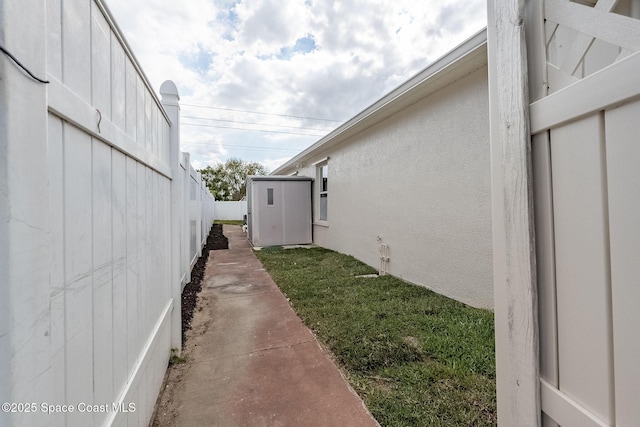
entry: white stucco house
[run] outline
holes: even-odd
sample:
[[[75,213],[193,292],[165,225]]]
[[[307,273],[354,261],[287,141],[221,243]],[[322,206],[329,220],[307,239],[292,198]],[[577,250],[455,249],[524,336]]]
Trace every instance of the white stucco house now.
[[[511,426],[636,426],[640,417],[640,345],[639,315],[640,239],[640,143],[640,0],[541,0],[519,1],[489,0],[487,32],[478,33],[273,172],[280,175],[313,176],[313,242],[353,256],[375,267],[380,265],[380,246],[388,247],[386,272],[473,306],[492,308],[495,320],[498,425]]]
[[[476,307],[493,308],[491,193],[486,33],[484,29],[438,60],[273,172],[277,175],[309,176],[315,178],[313,193],[313,241],[318,245],[351,255],[376,268],[380,265],[380,245],[386,244],[388,250],[386,268],[388,273]]]

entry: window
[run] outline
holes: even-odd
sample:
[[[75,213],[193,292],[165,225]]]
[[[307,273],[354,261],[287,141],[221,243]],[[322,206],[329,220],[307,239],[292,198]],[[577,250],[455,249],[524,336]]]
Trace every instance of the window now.
[[[269,206],[273,206],[274,204],[274,189],[272,188],[267,188],[267,205]]]
[[[328,194],[328,166],[326,163],[318,166],[319,197],[319,220],[323,221],[327,221]]]

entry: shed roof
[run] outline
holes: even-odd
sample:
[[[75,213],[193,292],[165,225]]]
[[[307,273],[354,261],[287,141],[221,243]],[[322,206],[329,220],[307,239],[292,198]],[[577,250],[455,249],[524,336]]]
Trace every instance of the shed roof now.
[[[456,47],[371,105],[272,172],[273,175],[285,174],[305,165],[307,161],[311,160],[320,153],[343,142],[374,124],[383,120],[415,103],[421,99],[458,80],[487,64],[487,35],[486,27]]]
[[[313,181],[313,177],[301,176],[275,175],[261,176],[255,176],[251,175],[247,177],[247,182],[254,181],[309,181]]]

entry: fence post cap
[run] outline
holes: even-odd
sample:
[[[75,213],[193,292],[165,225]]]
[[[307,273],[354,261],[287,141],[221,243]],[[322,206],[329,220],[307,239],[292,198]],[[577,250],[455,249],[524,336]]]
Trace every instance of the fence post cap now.
[[[175,84],[172,80],[167,80],[160,86],[160,92],[163,101],[171,101],[169,100],[177,101],[180,99],[177,88]]]

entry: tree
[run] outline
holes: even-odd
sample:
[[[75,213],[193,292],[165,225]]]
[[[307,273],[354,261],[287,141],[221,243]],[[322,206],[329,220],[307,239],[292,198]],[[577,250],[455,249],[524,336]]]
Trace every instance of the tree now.
[[[204,181],[216,200],[229,201],[235,201],[240,200],[246,195],[246,178],[250,175],[265,175],[269,172],[264,166],[256,162],[247,162],[237,158],[230,158],[224,163],[219,163],[213,167],[209,166],[203,169],[199,170]]]

